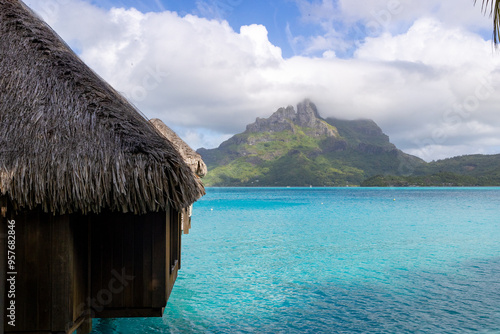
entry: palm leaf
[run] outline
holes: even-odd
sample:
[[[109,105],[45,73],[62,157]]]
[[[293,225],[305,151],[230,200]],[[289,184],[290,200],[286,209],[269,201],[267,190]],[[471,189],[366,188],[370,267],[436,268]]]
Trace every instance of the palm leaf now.
[[[482,10],[485,14],[488,13],[493,19],[493,41],[496,47],[500,44],[500,0],[483,0],[482,5]],[[477,0],[474,0],[474,4],[476,4]]]

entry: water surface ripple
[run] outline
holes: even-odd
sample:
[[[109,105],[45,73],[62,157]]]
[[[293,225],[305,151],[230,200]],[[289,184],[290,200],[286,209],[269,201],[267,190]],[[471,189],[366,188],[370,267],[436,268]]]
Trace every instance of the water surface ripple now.
[[[191,234],[183,236],[182,268],[163,318],[95,320],[93,333],[444,333],[500,333],[500,188],[209,188],[205,197],[195,204]]]

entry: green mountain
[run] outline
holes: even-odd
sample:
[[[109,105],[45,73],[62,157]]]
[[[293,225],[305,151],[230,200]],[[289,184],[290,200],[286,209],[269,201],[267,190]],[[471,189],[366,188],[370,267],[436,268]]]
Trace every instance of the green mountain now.
[[[267,119],[258,118],[255,122],[249,125],[243,133],[235,135],[215,149],[198,149],[209,170],[203,182],[208,186],[332,186],[358,185],[368,178],[378,175],[406,175],[426,164],[423,160],[400,151],[392,144],[376,123],[370,120],[359,120],[349,121],[331,118],[324,119],[320,116],[316,107],[311,101],[306,100],[297,105],[297,111],[291,106],[279,109]]]

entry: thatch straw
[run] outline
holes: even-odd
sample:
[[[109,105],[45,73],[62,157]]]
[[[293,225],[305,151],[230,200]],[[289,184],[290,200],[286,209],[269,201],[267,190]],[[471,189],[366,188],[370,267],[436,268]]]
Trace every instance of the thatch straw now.
[[[150,119],[150,123],[154,125],[157,130],[166,138],[170,141],[181,155],[184,160],[195,174],[200,177],[204,177],[207,172],[207,167],[202,158],[200,154],[195,151],[185,142],[170,128],[166,125],[159,119]]]
[[[46,211],[59,214],[75,212],[99,212],[104,209],[123,212],[143,213],[166,209],[170,204],[179,209],[189,206],[205,192],[171,143],[157,133],[154,127],[126,100],[83,63],[57,35],[54,31],[21,2],[16,0],[0,0],[0,195],[7,195],[16,209],[33,209],[40,206]]]

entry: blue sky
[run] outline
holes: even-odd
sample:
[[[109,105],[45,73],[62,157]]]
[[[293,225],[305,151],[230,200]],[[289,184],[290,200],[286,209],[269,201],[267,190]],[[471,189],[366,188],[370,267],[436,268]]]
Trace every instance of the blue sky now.
[[[473,153],[500,153],[500,118],[497,111],[500,103],[500,55],[491,45],[491,21],[472,0],[370,0],[203,0],[138,0],[26,0],[27,5],[34,9],[77,53],[93,69],[140,109],[149,118],[160,118],[194,148],[218,146],[222,141],[241,131],[257,117],[268,117],[279,107],[296,104],[308,97],[317,105],[321,116],[348,119],[372,118],[400,149],[428,160]]]
[[[291,30],[297,33],[312,35],[318,32],[320,28],[316,25],[308,23],[302,19],[300,9],[296,1],[290,0],[273,0],[269,1],[259,0],[211,0],[207,1],[191,0],[185,0],[167,1],[163,0],[133,1],[116,0],[118,1],[104,0],[106,1],[91,1],[97,6],[109,9],[113,7],[122,7],[129,8],[133,7],[143,12],[161,12],[166,10],[175,12],[182,16],[190,14],[209,19],[226,20],[235,31],[238,31],[241,26],[255,24],[263,25],[267,28],[269,40],[275,45],[279,46],[282,50],[284,57],[290,57],[296,55],[299,51],[294,49],[288,39],[287,27],[293,26]]]

